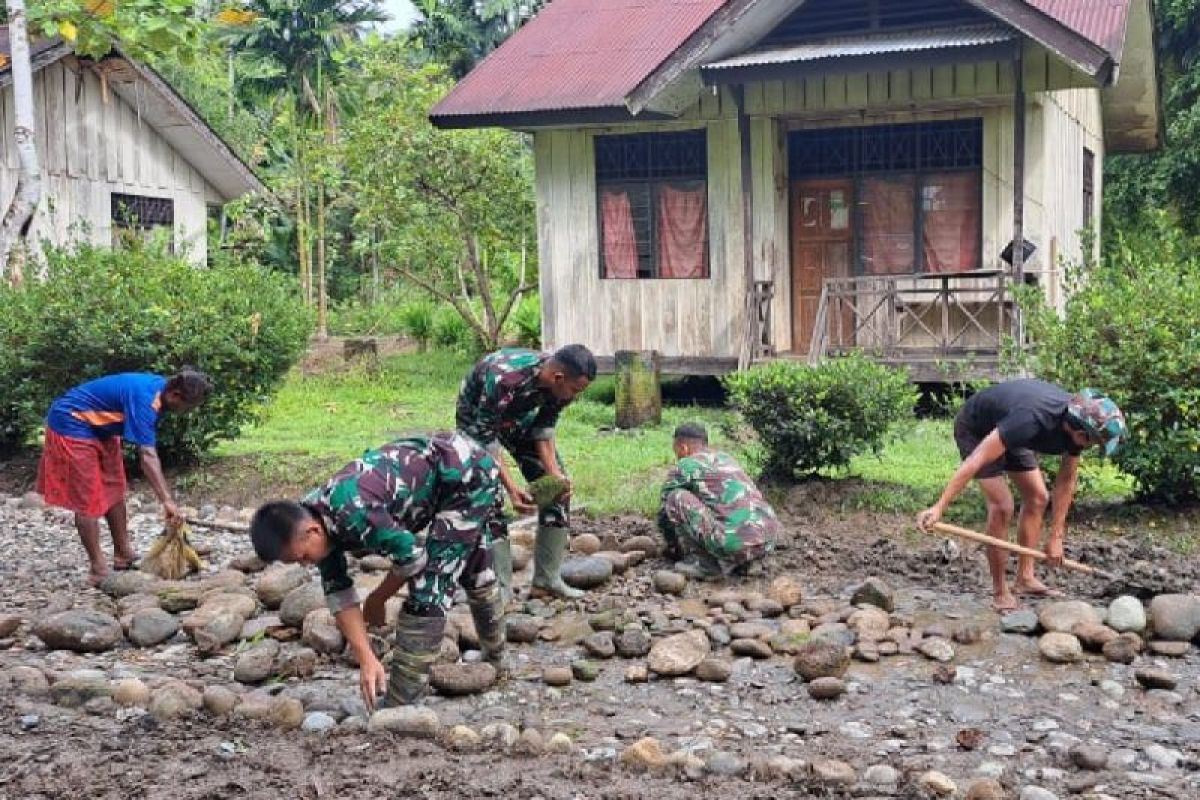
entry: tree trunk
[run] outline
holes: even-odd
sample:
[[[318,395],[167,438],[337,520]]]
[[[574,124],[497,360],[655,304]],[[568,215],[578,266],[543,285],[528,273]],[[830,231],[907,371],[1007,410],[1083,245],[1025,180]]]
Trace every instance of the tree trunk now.
[[[7,275],[14,285],[20,284],[23,278],[23,264],[26,237],[34,214],[40,201],[42,180],[35,138],[35,115],[32,92],[32,68],[27,32],[24,0],[6,0],[8,19],[15,115],[14,122],[14,145],[18,156],[19,168],[15,194],[0,225],[0,277]]]
[[[318,288],[317,307],[317,337],[322,340],[328,338],[327,299],[326,250],[325,219],[326,215],[325,188],[322,182],[318,182],[317,191],[316,247]]]

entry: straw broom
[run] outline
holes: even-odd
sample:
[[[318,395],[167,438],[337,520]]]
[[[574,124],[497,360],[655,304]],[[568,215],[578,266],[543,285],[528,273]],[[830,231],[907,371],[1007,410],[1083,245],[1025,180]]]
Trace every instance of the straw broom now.
[[[141,560],[141,569],[162,579],[175,580],[182,578],[192,572],[201,570],[204,565],[198,554],[190,545],[187,539],[190,529],[186,523],[175,525],[168,523],[161,534],[152,544],[147,553]]]

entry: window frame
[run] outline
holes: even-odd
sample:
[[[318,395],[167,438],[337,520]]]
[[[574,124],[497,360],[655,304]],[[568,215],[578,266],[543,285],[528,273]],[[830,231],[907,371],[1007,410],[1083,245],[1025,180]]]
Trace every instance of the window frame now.
[[[114,248],[133,238],[146,242],[157,230],[164,229],[170,232],[168,243],[169,251],[175,253],[175,198],[119,192],[110,192],[110,222],[112,234],[111,238]],[[153,210],[166,209],[166,214],[151,213],[147,215],[152,219],[148,222],[132,210],[134,206],[147,208]]]
[[[1082,230],[1094,229],[1096,217],[1095,206],[1096,195],[1095,191],[1096,163],[1095,153],[1089,148],[1085,146],[1083,150],[1082,166],[1082,181],[1083,221],[1081,226]]]

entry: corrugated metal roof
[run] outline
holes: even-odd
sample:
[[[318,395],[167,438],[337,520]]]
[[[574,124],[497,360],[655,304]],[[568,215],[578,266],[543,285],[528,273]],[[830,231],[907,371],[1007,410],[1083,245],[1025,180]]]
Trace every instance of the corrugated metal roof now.
[[[900,32],[834,37],[825,40],[778,47],[751,52],[705,65],[704,69],[711,70],[763,65],[806,62],[832,58],[875,55],[994,44],[1014,39],[1015,35],[1011,30],[998,25],[960,27],[941,30]]]
[[[1025,0],[1026,2],[1092,42],[1102,47],[1116,59],[1120,60],[1131,0]]]
[[[503,114],[553,110],[606,108],[623,105],[624,98],[723,4],[725,0],[554,0],[465,77],[430,113],[435,118],[457,115]]]

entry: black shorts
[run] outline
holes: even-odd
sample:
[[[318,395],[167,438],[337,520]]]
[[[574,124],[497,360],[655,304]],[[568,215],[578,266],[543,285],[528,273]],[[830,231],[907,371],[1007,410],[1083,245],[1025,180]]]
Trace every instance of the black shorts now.
[[[1027,472],[1036,470],[1040,467],[1036,454],[1028,448],[1015,448],[1007,450],[1003,456],[985,465],[975,475],[975,479],[986,479],[1000,476],[1006,472]],[[974,432],[964,422],[960,413],[954,423],[954,438],[959,450],[961,458],[965,460],[976,448],[983,439]]]

